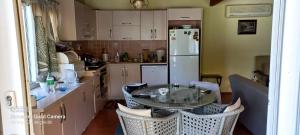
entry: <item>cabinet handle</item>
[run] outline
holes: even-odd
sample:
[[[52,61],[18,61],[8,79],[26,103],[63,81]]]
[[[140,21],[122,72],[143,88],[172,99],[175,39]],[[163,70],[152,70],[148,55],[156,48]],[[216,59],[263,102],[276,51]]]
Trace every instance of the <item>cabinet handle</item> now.
[[[153,29],[151,29],[151,39],[153,39]]]
[[[110,29],[110,38],[112,38],[112,29]]]
[[[157,37],[157,33],[156,29],[154,29],[155,37],[154,36],[155,40]]]
[[[64,114],[64,120],[65,122],[67,117],[67,113],[66,109],[65,104],[63,104]]]
[[[60,108],[59,106],[61,116],[65,115],[64,114],[62,107],[61,105]],[[60,121],[60,123],[63,123],[64,118],[62,117]]]
[[[127,78],[128,74],[128,68],[125,68],[125,75]]]
[[[185,19],[191,18],[189,17],[179,17]]]
[[[120,24],[131,24],[131,22],[123,22]]]

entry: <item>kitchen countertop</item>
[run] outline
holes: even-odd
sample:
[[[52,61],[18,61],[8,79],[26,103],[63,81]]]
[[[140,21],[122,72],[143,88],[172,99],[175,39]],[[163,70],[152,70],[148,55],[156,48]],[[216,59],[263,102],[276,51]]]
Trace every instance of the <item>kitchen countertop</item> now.
[[[35,108],[33,108],[33,112],[44,112],[45,110],[46,109],[52,106],[58,104],[56,103],[60,103],[60,101],[63,97],[67,96],[71,93],[75,91],[83,85],[88,81],[89,81],[93,78],[91,77],[84,77],[81,81],[83,82],[81,83],[80,83],[76,86],[72,87],[65,91],[64,92],[60,91],[57,90],[54,94],[49,94],[44,98],[43,98],[38,101],[37,102],[37,107]],[[31,91],[34,92],[42,91],[41,88],[36,88]]]

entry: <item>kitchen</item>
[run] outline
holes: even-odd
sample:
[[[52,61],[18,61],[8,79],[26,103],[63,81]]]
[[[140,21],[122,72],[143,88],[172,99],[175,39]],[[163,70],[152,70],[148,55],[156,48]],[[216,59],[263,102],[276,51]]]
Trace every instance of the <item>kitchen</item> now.
[[[201,39],[202,15],[203,9],[199,8],[195,8],[159,10],[94,10],[77,1],[71,0],[58,0],[58,10],[61,16],[61,25],[59,35],[60,42],[57,45],[57,59],[62,79],[71,84],[57,83],[58,90],[62,87],[68,87],[66,91],[62,90],[49,95],[41,93],[40,87],[32,90],[33,95],[40,99],[36,103],[36,109],[33,109],[34,114],[63,114],[67,118],[51,121],[51,118],[47,119],[39,119],[33,122],[41,123],[34,127],[36,134],[57,134],[62,133],[66,135],[77,134],[82,134],[99,111],[105,108],[106,105],[112,101],[124,100],[122,89],[122,85],[133,83],[148,83],[149,85],[166,84],[169,82],[169,78],[175,78],[171,82],[173,83],[185,80],[184,84],[193,80],[199,80],[200,70],[200,59],[199,55],[201,43]],[[182,49],[187,52],[192,52],[194,59],[189,62],[189,59],[181,60],[184,63],[176,63],[180,60],[174,56],[182,55],[178,49],[174,47],[169,51],[168,40],[169,38],[168,33],[169,28],[173,35],[170,39],[175,40],[186,35],[181,42],[191,42],[188,49],[178,46],[179,50]],[[185,79],[180,79],[175,76],[168,77],[169,71],[173,75],[180,73],[180,69],[184,73],[179,75]],[[176,66],[177,64],[182,65],[188,64],[193,66]],[[191,71],[190,74],[184,75],[185,71]],[[176,29],[182,29],[184,27],[184,31],[176,31]],[[180,37],[174,34],[182,34]],[[175,47],[177,43],[172,43]],[[168,55],[171,51],[173,55]],[[171,64],[169,59],[173,60]],[[175,65],[175,67],[169,66],[170,65]]]
[[[203,20],[203,8],[173,8],[130,10],[119,9],[109,10],[111,9],[97,10],[92,8],[78,1],[72,0],[57,0],[60,27],[58,31],[59,43],[56,44],[57,58],[59,69],[58,75],[52,73],[55,77],[64,79],[71,84],[57,83],[57,88],[62,90],[49,95],[37,92],[42,88],[37,88],[32,91],[32,95],[35,95],[38,100],[33,111],[36,114],[61,114],[67,117],[53,122],[55,124],[44,124],[48,120],[34,121],[41,124],[35,125],[34,129],[37,134],[82,134],[99,111],[103,110],[108,103],[123,100],[122,86],[126,84],[135,83],[148,83],[149,85],[173,83],[183,84],[187,85],[190,81],[199,80],[202,72],[202,66]],[[187,43],[189,46],[182,47],[176,42]],[[69,89],[65,91],[63,90],[66,85]]]

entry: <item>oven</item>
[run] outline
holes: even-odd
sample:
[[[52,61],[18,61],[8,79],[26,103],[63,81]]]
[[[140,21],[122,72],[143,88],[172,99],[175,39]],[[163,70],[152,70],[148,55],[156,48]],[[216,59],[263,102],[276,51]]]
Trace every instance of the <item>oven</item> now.
[[[95,88],[94,97],[95,113],[97,113],[101,110],[102,110],[106,102],[107,98],[108,87],[107,86],[107,70],[105,65],[98,69],[96,73],[96,77],[94,81]]]

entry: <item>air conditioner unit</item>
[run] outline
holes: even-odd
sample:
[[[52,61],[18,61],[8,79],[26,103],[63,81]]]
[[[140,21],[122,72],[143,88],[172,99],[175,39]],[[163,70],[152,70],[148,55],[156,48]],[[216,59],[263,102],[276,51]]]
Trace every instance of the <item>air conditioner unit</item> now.
[[[226,8],[226,17],[232,18],[237,17],[262,17],[271,16],[272,12],[272,4],[247,4],[243,5],[227,5]]]

